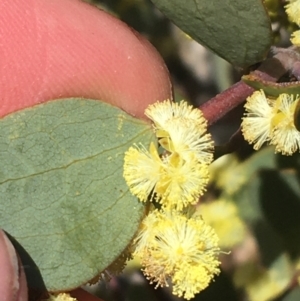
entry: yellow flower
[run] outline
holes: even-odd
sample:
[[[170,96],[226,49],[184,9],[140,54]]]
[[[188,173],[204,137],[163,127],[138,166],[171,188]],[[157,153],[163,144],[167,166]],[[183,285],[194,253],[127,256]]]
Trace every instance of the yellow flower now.
[[[280,152],[285,155],[291,155],[300,148],[300,132],[295,128],[294,121],[294,115],[296,106],[299,100],[299,98],[292,95],[282,94],[276,99],[268,99],[262,90],[254,92],[254,94],[248,98],[245,107],[247,111],[242,123],[242,131],[246,140],[251,143],[254,143],[254,149],[259,149],[265,141],[275,146],[275,152]]]
[[[155,125],[156,129],[160,129],[164,130],[166,126],[167,121],[171,119],[183,118],[188,119],[192,122],[197,123],[202,123],[204,118],[202,112],[198,109],[193,108],[193,106],[187,104],[187,102],[183,101],[176,103],[170,100],[166,100],[161,102],[157,102],[149,106],[145,111],[145,115],[153,121]]]
[[[192,153],[196,156],[199,161],[204,164],[210,164],[213,159],[213,142],[210,134],[207,133],[207,122],[203,116],[202,112],[198,109],[194,108],[183,101],[179,103],[174,103],[168,100],[163,102],[158,102],[149,106],[144,113],[154,122],[154,127],[161,146],[171,153],[176,152],[185,159]]]
[[[145,114],[151,118],[154,122],[155,133],[162,147],[166,150],[160,159],[157,149],[152,142],[149,152],[142,146],[131,147],[125,154],[123,174],[132,194],[136,196],[142,201],[155,200],[162,204],[163,209],[172,209],[181,210],[191,204],[195,204],[204,192],[209,179],[208,170],[208,166],[211,162],[213,158],[213,143],[210,135],[206,133],[207,127],[207,122],[203,117],[201,111],[190,106],[184,102],[174,103],[168,100],[163,102],[153,104],[146,109]]]
[[[296,30],[298,31],[293,32],[291,36],[291,40],[292,44],[296,46],[300,46],[300,30]]]
[[[295,152],[300,149],[300,132],[295,128],[294,121],[294,115],[296,106],[299,100],[299,97],[294,98],[293,95],[281,94],[276,101],[277,111],[278,109],[276,116],[273,117],[272,122],[274,129],[271,141],[271,144],[275,145],[275,151],[281,153],[285,155],[291,155]]]
[[[175,153],[167,157],[163,157],[163,160],[160,159],[154,145],[152,144],[149,152],[142,147],[138,148],[131,147],[125,154],[124,173],[124,177],[133,195],[135,195],[142,201],[146,201],[150,195],[150,201],[156,200],[166,208],[173,208],[180,210],[190,204],[195,204],[204,192],[209,179],[208,174],[208,169],[207,165],[201,164],[192,156],[186,161],[180,157]]]
[[[180,297],[184,296],[184,298],[188,300],[194,298],[195,294],[202,291],[208,286],[211,281],[211,278],[209,274],[207,269],[208,267],[204,265],[195,265],[187,264],[183,263],[181,268],[175,272],[172,278],[173,294]],[[217,274],[219,273],[219,269],[213,266],[212,265],[210,273]]]
[[[161,219],[157,218],[158,212],[157,214],[157,210],[154,210],[146,216],[143,220],[141,224],[138,232],[135,237],[134,242],[134,251],[133,255],[140,254],[146,250],[153,239],[155,239],[155,232],[159,225],[160,221],[161,223]]]
[[[201,217],[188,217],[176,211],[172,211],[166,212],[155,210],[148,215],[142,223],[142,227],[140,232],[135,240],[136,248],[133,255],[140,257],[144,267],[143,271],[148,280],[152,283],[156,281],[156,286],[168,286],[168,278],[173,285],[173,294],[189,299],[193,298],[195,294],[206,288],[215,275],[220,273],[218,256],[220,251],[217,236],[213,229],[204,222]]]
[[[155,191],[157,194],[159,204],[160,202],[164,208],[180,210],[191,204],[196,204],[200,196],[205,192],[207,184],[209,180],[207,165],[199,163],[196,159],[191,156],[187,161],[183,159],[176,153],[174,153],[167,158],[167,163],[161,178],[157,184]]]
[[[300,25],[300,1],[298,0],[289,0],[290,3],[285,6],[286,12],[289,17],[291,21],[299,25]]]
[[[201,204],[198,210],[197,214],[201,214],[206,223],[210,225],[216,232],[220,240],[219,245],[220,247],[229,249],[238,244],[242,242],[245,237],[246,233],[245,231],[246,229],[244,224],[238,215],[238,211],[236,205],[232,202],[224,199],[220,199],[212,202],[206,203]]]
[[[266,142],[270,140],[270,135],[272,131],[271,125],[271,121],[275,113],[271,103],[266,97],[263,91],[262,90],[256,91],[249,97],[247,99],[245,106],[247,112],[244,117],[241,125],[243,134],[245,139],[250,143],[254,143],[254,149],[257,150]]]
[[[150,200],[154,198],[153,191],[155,188],[161,177],[161,174],[164,168],[164,165],[158,154],[155,144],[151,143],[149,152],[145,149],[143,145],[132,147],[125,153],[124,162],[124,170],[123,175],[130,190],[132,194],[138,197],[142,201],[146,202],[150,195]]]
[[[166,122],[165,129],[166,137],[159,137],[159,143],[168,151],[172,153],[177,152],[183,159],[188,160],[191,155],[196,157],[200,163],[209,165],[213,159],[213,142],[210,134],[206,133],[207,127],[207,123],[206,121],[200,124],[191,123],[191,121],[186,119],[181,119],[172,119]]]
[[[300,26],[300,1],[298,0],[289,0],[289,4],[288,4],[285,6],[286,12],[290,20]],[[300,30],[293,32],[291,36],[291,42],[296,46],[300,46]]]
[[[44,301],[77,301],[77,299],[70,296],[69,294],[65,293],[60,293],[56,295],[52,295],[52,293],[49,298],[46,300]]]

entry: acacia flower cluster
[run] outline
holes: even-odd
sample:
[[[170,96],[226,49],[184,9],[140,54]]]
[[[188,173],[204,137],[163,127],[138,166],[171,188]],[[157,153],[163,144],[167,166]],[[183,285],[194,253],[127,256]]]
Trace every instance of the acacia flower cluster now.
[[[220,251],[218,245],[218,238],[213,228],[206,224],[200,216],[196,217],[189,217],[184,214],[177,211],[163,212],[165,211],[154,210],[146,217],[142,223],[141,230],[135,240],[137,246],[134,255],[141,256],[141,262],[144,267],[143,271],[150,283],[156,282],[156,287],[161,286],[168,286],[167,280],[171,278],[174,294],[189,299],[193,298],[195,294],[204,289],[208,286],[215,274],[219,273],[219,262],[217,258]]]
[[[77,299],[72,297],[67,293],[59,293],[57,294],[51,294],[49,298],[46,300],[44,301],[77,301]]]
[[[291,21],[295,23],[299,26],[300,26],[300,0],[289,0],[289,3],[285,6],[286,12]],[[291,37],[291,42],[296,46],[300,46],[300,30],[294,31]]]
[[[193,298],[195,294],[206,288],[216,274],[220,273],[218,256],[220,252],[218,245],[218,238],[214,230],[199,216],[190,216],[191,206],[197,203],[199,198],[205,190],[209,179],[208,168],[213,159],[213,143],[211,137],[207,132],[207,122],[204,118],[201,111],[190,106],[186,102],[174,103],[167,100],[149,106],[144,113],[153,121],[153,128],[158,141],[158,148],[154,143],[150,144],[149,151],[142,145],[134,145],[125,153],[123,174],[131,192],[143,202],[150,201],[159,205],[160,209],[153,210],[146,216],[134,241],[134,250],[133,255],[139,257],[143,266],[143,271],[150,283],[155,282],[156,286],[168,286],[171,281],[173,294],[188,299]]]
[[[152,143],[148,151],[143,145],[136,145],[132,147],[125,153],[124,164],[124,177],[133,195],[137,196],[140,200],[144,202],[148,200],[159,202],[164,209],[172,209],[181,210],[191,204],[195,204],[204,192],[209,179],[208,172],[208,167],[213,159],[213,142],[210,135],[207,132],[207,123],[200,110],[194,109],[185,102],[175,103],[168,100],[150,105],[144,113],[154,122],[154,130],[163,154],[160,157],[157,147]]]
[[[291,155],[295,152],[300,149],[300,133],[296,128],[294,122],[294,115],[297,104],[300,98],[284,93],[279,95],[277,99],[273,99],[266,97],[264,91],[260,90],[255,92],[248,98],[245,106],[246,112],[242,122],[242,131],[245,138],[249,143],[254,144],[254,149],[258,150],[265,142],[275,146],[275,152],[279,152],[285,155]]]

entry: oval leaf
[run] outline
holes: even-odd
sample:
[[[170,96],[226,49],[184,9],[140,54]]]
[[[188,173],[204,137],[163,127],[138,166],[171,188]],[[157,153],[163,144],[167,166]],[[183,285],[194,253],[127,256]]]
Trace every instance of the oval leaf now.
[[[184,1],[180,0],[152,0],[157,7],[171,20],[185,32],[197,41],[207,47],[226,60],[234,65],[243,67],[251,65],[260,61],[266,56],[271,44],[271,26],[269,18],[261,0],[188,0]]]
[[[0,177],[1,204],[0,219],[2,228],[12,235],[32,259],[39,269],[47,289],[52,291],[65,290],[80,286],[95,277],[116,259],[128,245],[137,229],[144,212],[144,206],[131,195],[122,176],[124,152],[135,142],[143,142],[146,148],[152,138],[151,126],[128,115],[119,109],[100,101],[79,99],[67,99],[51,101],[7,116],[0,121],[0,158],[1,162]]]

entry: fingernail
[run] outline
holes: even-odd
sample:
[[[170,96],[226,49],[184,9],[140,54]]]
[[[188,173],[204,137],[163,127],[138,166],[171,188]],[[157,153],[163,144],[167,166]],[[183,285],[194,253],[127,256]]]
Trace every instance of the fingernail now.
[[[19,260],[15,250],[12,244],[2,230],[0,230],[0,271],[1,269],[0,278],[0,295],[2,301],[28,301],[27,291],[26,278],[21,264]]]

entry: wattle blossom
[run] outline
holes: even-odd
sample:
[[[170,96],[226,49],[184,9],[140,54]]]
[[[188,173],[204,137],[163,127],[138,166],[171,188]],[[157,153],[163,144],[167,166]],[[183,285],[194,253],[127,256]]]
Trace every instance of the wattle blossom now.
[[[160,103],[155,103],[147,108],[145,114],[153,120],[155,133],[158,139],[159,144],[162,149],[162,155],[159,156],[158,151],[153,142],[150,146],[149,152],[141,145],[131,147],[125,154],[123,175],[133,195],[137,196],[139,200],[144,202],[148,200],[160,203],[164,209],[170,209],[181,210],[189,205],[197,203],[201,195],[205,192],[207,184],[209,180],[208,167],[213,158],[213,144],[210,134],[207,133],[207,122],[203,117],[201,111],[192,107],[183,102],[177,103],[173,103],[169,101],[165,101]]]
[[[49,298],[44,301],[77,301],[77,299],[72,297],[67,293],[59,293],[57,294],[51,294]]]
[[[218,238],[215,232],[210,226],[205,223],[201,217],[189,217],[177,211],[161,211],[155,210],[148,215],[142,223],[140,231],[135,240],[135,250],[134,255],[139,257],[143,266],[143,272],[151,284],[156,282],[156,286],[169,286],[169,282],[172,283],[173,290],[173,294],[188,300],[194,297],[195,294],[206,288],[215,276],[220,273],[218,256],[220,252],[218,245]]]
[[[245,106],[246,110],[245,116],[242,123],[242,131],[245,138],[249,143],[254,144],[254,149],[259,149],[263,143],[268,142],[270,144],[275,146],[275,152],[279,152],[285,155],[291,155],[295,152],[300,149],[300,133],[296,128],[294,122],[294,117],[296,106],[300,98],[284,93],[279,95],[277,99],[267,98],[263,90],[252,93],[254,94],[248,98]]]
[[[142,222],[133,244],[134,250],[133,255],[140,258],[146,278],[157,286],[168,286],[171,282],[174,295],[188,299],[194,298],[195,294],[206,288],[215,276],[220,272],[218,256],[220,252],[218,245],[218,238],[214,230],[204,222],[200,216],[191,217],[189,213],[192,205],[198,203],[200,197],[205,192],[209,179],[208,168],[213,159],[213,141],[207,131],[207,123],[200,110],[194,108],[184,102],[175,103],[168,100],[163,102],[158,102],[148,107],[144,113],[153,121],[153,128],[158,141],[158,148],[152,143],[148,151],[143,145],[133,146],[125,153],[123,174],[130,191],[142,201],[153,201],[160,209],[149,213]]]
[[[298,0],[289,0],[289,2],[285,7],[286,12],[290,20],[300,26],[300,1]],[[291,36],[291,42],[296,46],[300,46],[300,30],[296,30],[298,31],[293,32]]]
[[[213,142],[210,134],[207,133],[207,122],[200,110],[194,108],[183,101],[179,103],[174,103],[168,100],[162,102],[158,102],[148,107],[145,112],[145,115],[149,117],[154,123],[154,128],[160,144],[169,152],[176,152],[186,159],[187,156],[191,153],[196,156],[201,163],[210,164],[213,159]]]
[[[153,192],[155,189],[157,184],[160,180],[163,172],[164,166],[163,162],[159,156],[155,146],[152,142],[148,152],[143,145],[135,146],[130,147],[128,151],[125,153],[124,162],[124,170],[123,175],[132,194],[138,197],[140,201],[146,202],[149,196],[150,200],[154,197]]]

